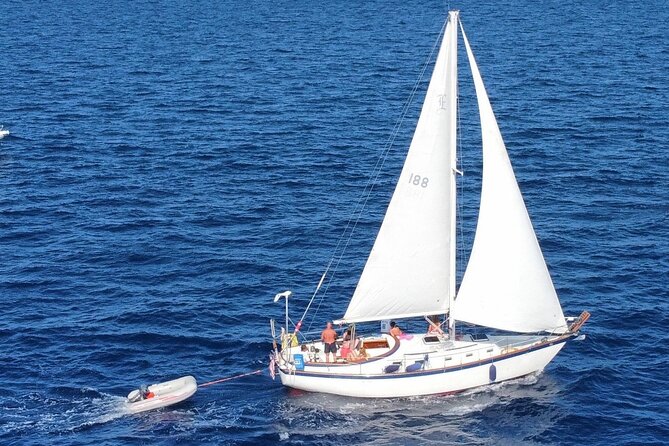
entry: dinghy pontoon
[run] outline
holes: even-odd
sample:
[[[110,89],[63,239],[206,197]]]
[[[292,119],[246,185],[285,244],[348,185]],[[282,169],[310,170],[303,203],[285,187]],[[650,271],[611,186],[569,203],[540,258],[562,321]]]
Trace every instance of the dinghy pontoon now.
[[[140,388],[130,392],[127,398],[127,406],[130,412],[135,413],[156,409],[172,405],[183,401],[193,395],[197,390],[197,383],[194,377],[190,376],[186,376],[177,379]]]

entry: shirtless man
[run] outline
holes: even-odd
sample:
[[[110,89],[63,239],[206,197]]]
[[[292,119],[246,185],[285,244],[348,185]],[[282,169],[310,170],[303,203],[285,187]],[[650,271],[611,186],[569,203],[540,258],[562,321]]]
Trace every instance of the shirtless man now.
[[[324,344],[324,350],[326,362],[335,362],[336,357],[337,347],[336,343],[337,335],[336,331],[332,327],[332,323],[328,322],[325,329],[323,330],[321,335],[321,339]],[[329,361],[329,354],[332,353],[332,361]]]

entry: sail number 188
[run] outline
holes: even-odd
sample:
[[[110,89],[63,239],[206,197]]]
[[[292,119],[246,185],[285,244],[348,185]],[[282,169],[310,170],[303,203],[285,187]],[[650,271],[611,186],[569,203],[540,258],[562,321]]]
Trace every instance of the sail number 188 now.
[[[419,175],[411,173],[410,176],[409,183],[413,185],[419,186],[423,188],[427,187],[429,182],[429,178],[425,177],[422,177]]]

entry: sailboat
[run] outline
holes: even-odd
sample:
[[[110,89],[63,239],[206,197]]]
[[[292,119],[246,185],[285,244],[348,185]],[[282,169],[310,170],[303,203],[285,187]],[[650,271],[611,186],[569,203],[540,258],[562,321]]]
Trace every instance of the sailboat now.
[[[576,338],[590,314],[585,310],[579,317],[565,318],[523,199],[478,67],[457,11],[450,11],[428,89],[404,165],[374,244],[345,314],[334,322],[351,326],[345,350],[353,353],[328,358],[322,339],[308,341],[300,332],[301,320],[289,331],[288,304],[289,292],[278,294],[276,300],[283,296],[286,303],[286,324],[281,349],[276,343],[271,357],[272,373],[278,372],[282,385],[297,389],[356,397],[399,397],[451,393],[521,377],[543,370],[569,340]],[[471,252],[460,285],[456,289],[456,180],[461,173],[457,166],[458,116],[458,30],[462,36],[475,87],[481,125],[483,160],[479,214]],[[356,337],[356,326],[363,323],[406,319],[425,317],[434,331],[410,335],[384,332]],[[472,332],[456,329],[456,324],[479,327]],[[442,315],[444,326],[428,316]],[[275,323],[272,319],[272,333],[276,340]]]

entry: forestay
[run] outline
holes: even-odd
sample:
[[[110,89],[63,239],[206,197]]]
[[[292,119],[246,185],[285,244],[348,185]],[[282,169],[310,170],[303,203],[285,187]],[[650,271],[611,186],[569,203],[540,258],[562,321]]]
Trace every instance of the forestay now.
[[[564,316],[522,197],[500,132],[480,74],[463,28],[463,36],[474,81],[480,114],[483,151],[483,171],[480,210],[472,251],[452,313],[455,319],[483,326],[518,332],[537,332],[541,331],[562,332],[566,331]]]
[[[455,158],[455,143],[457,63],[457,14],[451,14],[438,55],[417,126],[399,179],[377,237],[343,321],[356,322],[417,316],[442,313],[448,310],[451,290],[451,272],[454,268],[454,211],[455,188],[453,176],[453,166]]]

